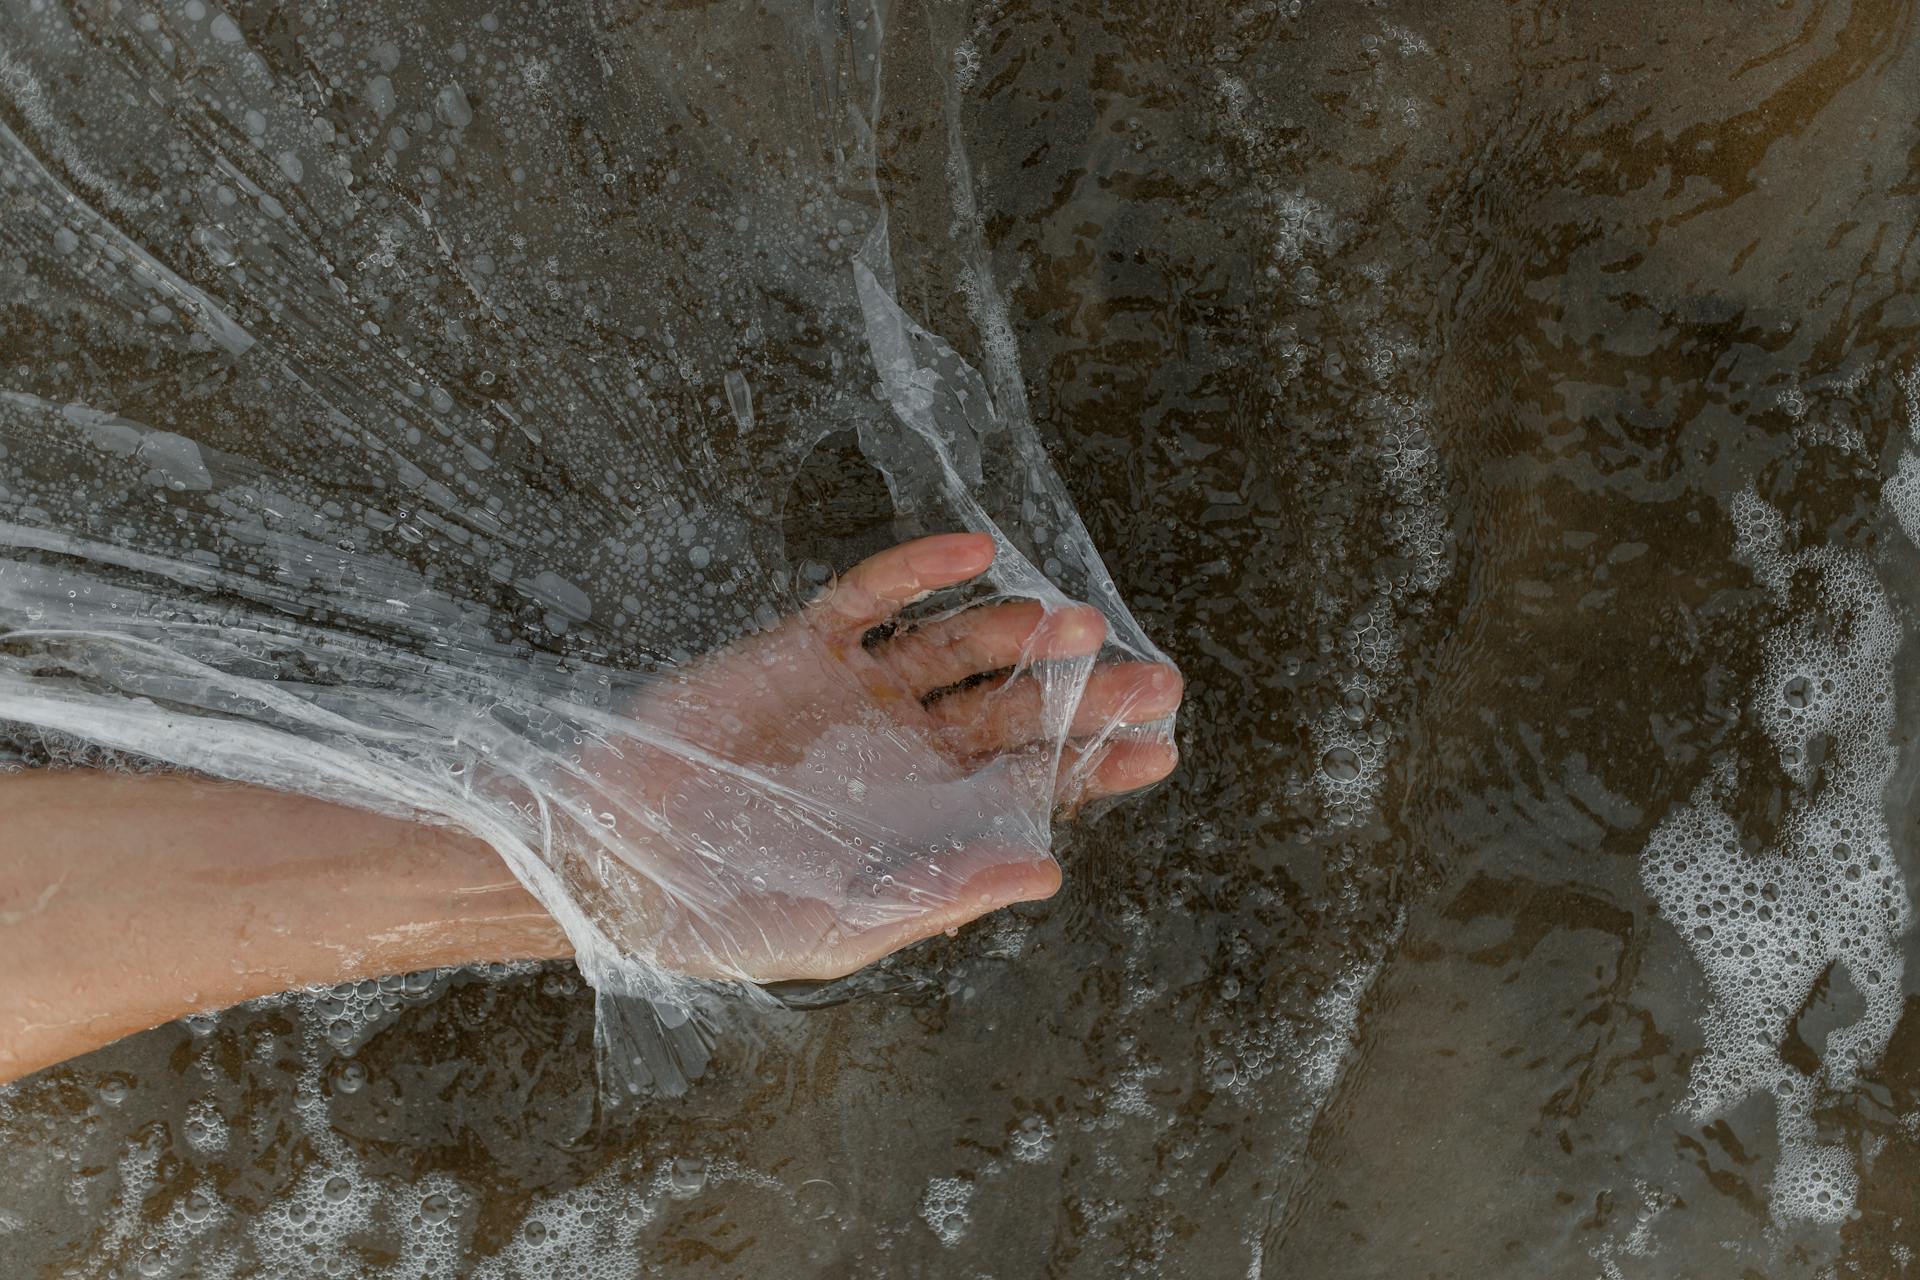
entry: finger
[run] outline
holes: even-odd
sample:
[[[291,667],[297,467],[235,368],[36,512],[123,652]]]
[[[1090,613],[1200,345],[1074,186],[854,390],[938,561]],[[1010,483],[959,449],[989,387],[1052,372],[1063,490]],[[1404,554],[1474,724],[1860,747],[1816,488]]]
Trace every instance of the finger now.
[[[1069,744],[1063,753],[1056,792],[1056,802],[1069,813],[1095,800],[1144,788],[1165,779],[1178,764],[1178,750],[1171,742],[1116,739],[1088,749]]]
[[[1061,868],[1041,849],[974,846],[946,856],[937,864],[923,863],[901,870],[882,898],[863,900],[859,911],[871,921],[861,926],[851,921],[845,904],[787,898],[767,903],[759,934],[749,942],[731,925],[702,926],[692,921],[658,951],[661,962],[678,972],[747,981],[826,980],[845,976],[903,947],[957,927],[1013,903],[1049,898],[1061,887]]]
[[[1097,654],[1105,638],[1106,623],[1099,611],[1088,606],[1048,609],[1040,602],[1029,600],[982,606],[896,633],[873,646],[875,657],[889,666],[907,686],[927,694],[978,674],[994,672],[1034,660],[1085,657]]]
[[[934,535],[910,541],[876,554],[846,572],[817,606],[841,628],[863,630],[889,618],[900,609],[935,590],[964,582],[984,572],[993,562],[996,546],[992,536],[976,533]]]
[[[1017,902],[1042,900],[1052,897],[1063,883],[1059,864],[1045,852],[972,847],[944,860],[936,876],[923,867],[902,874],[902,892],[911,898],[900,917],[850,935],[832,966],[846,973],[901,948],[958,927]]]
[[[1031,674],[945,693],[927,702],[928,715],[939,728],[944,744],[965,755],[1006,750],[1045,736],[1046,692],[1042,681]],[[1184,689],[1177,669],[1162,663],[1120,663],[1097,668],[1089,677],[1068,731],[1069,736],[1093,735],[1109,725],[1145,723],[1165,717],[1177,709]]]

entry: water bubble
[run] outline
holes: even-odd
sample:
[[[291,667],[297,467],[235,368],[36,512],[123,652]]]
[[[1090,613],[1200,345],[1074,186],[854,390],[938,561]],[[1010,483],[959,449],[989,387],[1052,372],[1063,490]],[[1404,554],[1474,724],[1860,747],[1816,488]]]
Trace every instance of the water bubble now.
[[[802,1218],[821,1220],[833,1217],[836,1212],[840,1196],[838,1187],[828,1180],[815,1178],[802,1182],[795,1192],[795,1208]]]
[[[1010,1135],[1011,1154],[1015,1160],[1030,1163],[1042,1160],[1052,1151],[1054,1136],[1053,1129],[1044,1116],[1037,1114],[1032,1114],[1021,1119]]]
[[[442,1193],[433,1193],[422,1199],[420,1207],[420,1215],[423,1221],[430,1225],[441,1225],[453,1216],[453,1204],[450,1198]]]
[[[473,116],[472,109],[462,88],[457,82],[451,82],[440,90],[435,99],[435,113],[442,122],[456,128],[464,128],[471,124]]]
[[[372,78],[367,84],[365,96],[366,102],[379,118],[383,119],[393,111],[396,104],[396,95],[391,79],[385,75],[379,75]]]
[[[329,1202],[338,1203],[345,1200],[351,1192],[352,1186],[350,1179],[343,1175],[334,1175],[323,1185],[323,1195]]]
[[[356,1093],[367,1084],[368,1072],[363,1064],[351,1060],[341,1064],[337,1069],[334,1076],[335,1090],[346,1095]]]
[[[1812,682],[1803,676],[1795,676],[1783,686],[1782,695],[1786,706],[1794,710],[1805,709],[1813,700]]]
[[[1328,750],[1321,759],[1321,770],[1329,778],[1337,782],[1349,782],[1359,779],[1362,771],[1358,756],[1351,749],[1344,747],[1335,747]]]
[[[936,1178],[930,1181],[921,1203],[921,1216],[943,1245],[954,1246],[964,1235],[970,1222],[970,1206],[974,1190],[973,1185],[958,1178]]]

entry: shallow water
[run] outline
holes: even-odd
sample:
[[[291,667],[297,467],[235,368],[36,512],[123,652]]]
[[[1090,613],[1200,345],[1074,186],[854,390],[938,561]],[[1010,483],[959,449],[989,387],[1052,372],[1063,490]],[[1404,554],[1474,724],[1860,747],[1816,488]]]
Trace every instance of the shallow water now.
[[[968,179],[1039,431],[1124,599],[1189,680],[1180,771],[1157,791],[1058,834],[1064,892],[898,956],[866,981],[794,994],[789,1012],[713,1003],[711,1058],[687,1094],[605,1114],[596,1105],[592,998],[566,968],[417,979],[338,1045],[327,1034],[348,1010],[303,997],[158,1030],[24,1083],[0,1109],[0,1252],[16,1274],[1750,1276],[1905,1275],[1920,1244],[1920,1021],[1906,1016],[1907,882],[1914,879],[1916,514],[1901,476],[1919,430],[1920,306],[1907,275],[1920,179],[1915,13],[1896,5],[1290,5],[1133,9],[1011,4],[887,13],[897,90],[880,132],[901,305],[938,334],[973,333],[946,173],[945,83],[959,84]],[[832,554],[882,537],[890,510],[848,436],[829,436],[792,482],[830,521],[788,519],[787,541]],[[558,8],[501,25],[590,67],[598,47],[646,48],[659,29]],[[739,53],[743,14],[721,5],[676,20],[673,37]],[[270,58],[302,57],[295,16],[236,12]],[[32,390],[26,353],[7,351],[10,391]],[[397,41],[444,45],[425,20]]]

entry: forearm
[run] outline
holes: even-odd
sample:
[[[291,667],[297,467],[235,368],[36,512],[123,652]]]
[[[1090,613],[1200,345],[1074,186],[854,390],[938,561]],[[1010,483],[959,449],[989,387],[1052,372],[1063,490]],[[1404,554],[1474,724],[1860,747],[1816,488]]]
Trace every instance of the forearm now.
[[[126,776],[85,770],[0,776],[0,1082],[196,1010],[217,1008],[301,985],[349,981],[444,965],[571,954],[558,927],[485,844],[459,833],[281,793],[181,776]]]

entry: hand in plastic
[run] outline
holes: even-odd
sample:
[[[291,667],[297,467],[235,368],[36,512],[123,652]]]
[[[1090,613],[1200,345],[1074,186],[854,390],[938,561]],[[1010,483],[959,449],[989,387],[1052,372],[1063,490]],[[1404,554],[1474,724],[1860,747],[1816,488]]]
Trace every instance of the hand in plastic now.
[[[1015,902],[1052,896],[1061,880],[1049,850],[1051,811],[1148,785],[1169,773],[1177,759],[1168,734],[1132,739],[1120,727],[1169,717],[1182,698],[1179,674],[1164,663],[1126,662],[1087,668],[1106,638],[1104,619],[1093,608],[1001,599],[912,626],[890,626],[900,610],[935,590],[966,582],[989,569],[996,547],[987,535],[951,534],[922,538],[882,552],[849,571],[818,601],[771,628],[690,665],[650,690],[633,715],[646,732],[612,746],[643,778],[644,802],[624,808],[644,829],[638,840],[610,845],[653,885],[656,958],[675,971],[760,981],[841,976],[908,944]]]

